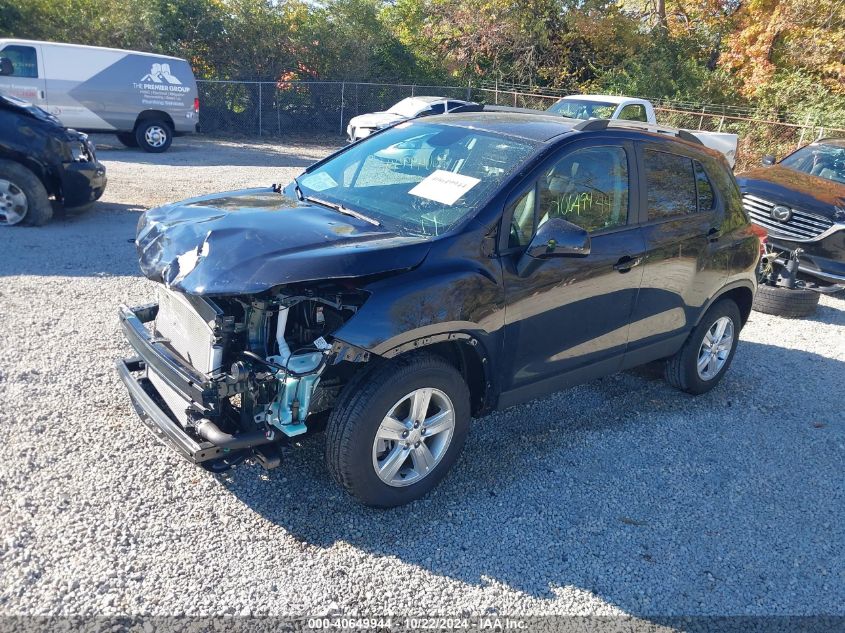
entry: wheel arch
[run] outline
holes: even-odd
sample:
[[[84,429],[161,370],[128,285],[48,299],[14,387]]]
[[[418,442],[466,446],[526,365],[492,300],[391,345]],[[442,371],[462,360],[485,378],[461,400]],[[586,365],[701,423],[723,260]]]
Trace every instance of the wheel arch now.
[[[175,125],[171,116],[166,112],[159,110],[151,110],[145,110],[139,113],[136,119],[133,129],[136,129],[142,122],[150,120],[162,120],[168,124],[173,132]]]
[[[361,362],[365,362],[377,359],[388,360],[422,352],[434,354],[446,360],[460,372],[469,388],[471,401],[471,412],[473,416],[483,415],[491,410],[495,404],[494,399],[494,390],[495,382],[491,373],[491,360],[486,347],[480,339],[465,332],[440,332],[406,340],[400,344],[370,352],[361,348],[339,341],[346,357]]]
[[[696,321],[696,326],[700,322],[704,315],[710,307],[720,300],[728,298],[734,301],[739,309],[743,326],[746,324],[750,315],[754,296],[754,285],[748,281],[740,281],[729,285],[723,288],[718,294],[714,295],[701,311]]]

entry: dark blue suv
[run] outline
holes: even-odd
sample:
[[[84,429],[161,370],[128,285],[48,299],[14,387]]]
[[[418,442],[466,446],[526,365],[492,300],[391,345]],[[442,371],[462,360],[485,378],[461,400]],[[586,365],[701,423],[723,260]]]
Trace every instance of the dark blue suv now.
[[[158,303],[136,308],[121,307],[120,318],[136,356],[117,364],[142,419],[163,439],[189,459],[214,470],[228,467],[250,453],[269,468],[280,463],[275,445],[326,427],[328,468],[339,483],[366,504],[392,507],[420,497],[437,484],[459,456],[471,417],[514,405],[589,380],[663,358],[669,383],[694,395],[713,389],[728,369],[752,304],[761,245],[743,210],[739,189],[724,159],[683,132],[628,122],[578,121],[535,114],[482,112],[404,122],[343,149],[311,167],[288,186],[218,194],[150,210],[140,222],[136,240],[143,274],[160,283]]]

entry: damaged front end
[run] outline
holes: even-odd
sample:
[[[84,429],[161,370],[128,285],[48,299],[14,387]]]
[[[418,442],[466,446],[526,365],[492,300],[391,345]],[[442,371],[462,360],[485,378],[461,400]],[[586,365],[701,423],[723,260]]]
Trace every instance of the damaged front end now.
[[[278,464],[278,457],[267,447],[310,431],[310,422],[331,408],[342,384],[353,370],[352,363],[370,360],[367,351],[351,349],[339,341],[332,341],[331,334],[354,315],[367,296],[350,284],[322,283],[303,288],[291,287],[254,296],[211,298],[193,296],[161,287],[158,304],[132,308],[121,306],[119,316],[123,331],[138,357],[118,361],[119,372],[130,393],[133,403],[146,424],[161,438],[194,463],[210,462],[217,468],[252,450],[267,468]]]
[[[118,361],[118,369],[138,411],[149,427],[192,462],[222,465],[253,450],[265,466],[275,466],[278,460],[269,446],[318,428],[348,378],[371,354],[333,339],[333,334],[355,315],[369,295],[362,288],[366,280],[414,267],[425,258],[430,245],[418,237],[407,237],[322,207],[307,204],[271,188],[222,193],[196,198],[146,212],[139,222],[136,241],[142,273],[159,284],[158,304],[133,308],[120,306],[120,323],[137,357]]]

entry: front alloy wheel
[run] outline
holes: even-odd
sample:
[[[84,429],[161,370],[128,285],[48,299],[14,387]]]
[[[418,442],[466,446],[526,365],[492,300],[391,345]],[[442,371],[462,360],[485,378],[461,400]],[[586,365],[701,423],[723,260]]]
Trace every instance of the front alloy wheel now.
[[[448,396],[438,389],[422,388],[409,393],[395,404],[382,421],[376,434],[372,452],[373,466],[382,481],[391,486],[406,486],[417,482],[431,473],[446,453],[454,433],[454,407]]]
[[[28,211],[28,201],[25,192],[13,182],[0,177],[0,225],[6,225],[11,226],[19,223],[23,221]]]
[[[367,505],[384,508],[402,505],[424,496],[442,480],[460,454],[469,428],[470,410],[469,390],[461,373],[443,357],[423,352],[418,352],[378,364],[358,374],[345,386],[330,416],[326,436],[326,463],[333,477],[351,494]]]

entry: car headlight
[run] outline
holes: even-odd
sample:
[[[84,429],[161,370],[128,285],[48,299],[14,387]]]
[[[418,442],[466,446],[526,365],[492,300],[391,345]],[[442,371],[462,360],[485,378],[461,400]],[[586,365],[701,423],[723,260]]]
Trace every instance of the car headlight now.
[[[80,141],[71,141],[69,145],[71,155],[74,162],[87,162],[89,159],[88,154],[88,150],[84,143]]]

